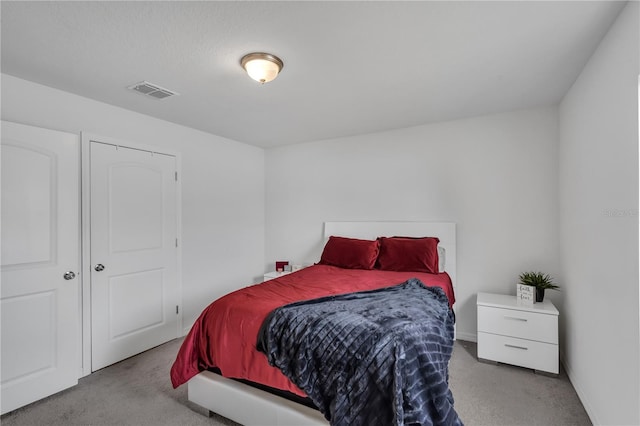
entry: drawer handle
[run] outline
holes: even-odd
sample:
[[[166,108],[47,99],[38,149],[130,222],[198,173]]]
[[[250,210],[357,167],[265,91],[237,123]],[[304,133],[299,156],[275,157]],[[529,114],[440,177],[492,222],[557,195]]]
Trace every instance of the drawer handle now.
[[[514,320],[526,322],[529,321],[525,318],[521,318],[508,316],[504,316],[505,319],[509,319]]]
[[[519,346],[507,344],[504,344],[505,347],[513,348],[518,349],[524,350],[528,350],[528,348],[526,347]]]

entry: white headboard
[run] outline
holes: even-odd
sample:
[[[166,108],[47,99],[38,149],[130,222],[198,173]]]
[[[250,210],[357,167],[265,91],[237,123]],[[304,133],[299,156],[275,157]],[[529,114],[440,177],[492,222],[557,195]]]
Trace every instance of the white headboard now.
[[[440,241],[440,245],[446,249],[446,262],[445,269],[451,278],[455,290],[456,286],[456,224],[451,222],[384,222],[325,222],[324,227],[324,236],[326,240],[331,236],[342,236],[352,238],[367,239],[372,240],[380,236],[387,236],[438,237]]]

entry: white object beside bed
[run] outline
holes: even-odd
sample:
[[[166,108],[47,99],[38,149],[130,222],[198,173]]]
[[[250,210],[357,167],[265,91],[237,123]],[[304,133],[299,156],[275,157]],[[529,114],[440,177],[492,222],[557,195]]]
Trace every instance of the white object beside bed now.
[[[188,400],[205,408],[247,426],[281,426],[326,425],[328,423],[320,412],[305,406],[236,381],[223,377],[204,370],[188,382]],[[325,239],[333,235],[353,238],[372,239],[382,236],[439,237],[440,245],[446,250],[446,264],[445,269],[451,278],[454,289],[456,288],[456,234],[455,223],[431,222],[325,222],[324,229]]]
[[[226,378],[209,371],[203,371],[188,382],[188,394],[189,400],[222,416],[233,420],[245,426],[285,425],[290,426],[315,425],[327,425],[328,423],[324,417],[319,411],[234,380]]]

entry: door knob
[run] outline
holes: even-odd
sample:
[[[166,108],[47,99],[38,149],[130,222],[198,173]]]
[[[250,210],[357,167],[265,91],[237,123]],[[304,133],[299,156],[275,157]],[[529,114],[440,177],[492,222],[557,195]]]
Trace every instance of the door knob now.
[[[100,264],[97,264],[94,269],[95,269],[95,271],[99,272],[104,270],[105,269],[104,265]]]
[[[66,280],[71,280],[75,278],[75,273],[71,271],[68,271],[64,273],[63,278]]]

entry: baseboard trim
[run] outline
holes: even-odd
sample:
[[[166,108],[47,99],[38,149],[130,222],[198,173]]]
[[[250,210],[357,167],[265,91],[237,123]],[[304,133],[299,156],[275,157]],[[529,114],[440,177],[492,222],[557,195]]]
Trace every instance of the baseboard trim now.
[[[475,342],[477,343],[477,334],[473,333],[458,332],[456,336],[457,340],[462,340],[466,341]]]
[[[595,412],[594,408],[589,399],[586,395],[580,382],[576,377],[571,367],[566,361],[562,355],[560,361],[569,379],[588,415],[593,425],[602,424]]]

